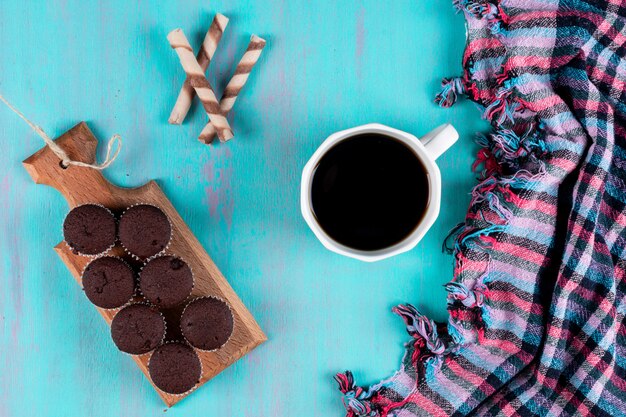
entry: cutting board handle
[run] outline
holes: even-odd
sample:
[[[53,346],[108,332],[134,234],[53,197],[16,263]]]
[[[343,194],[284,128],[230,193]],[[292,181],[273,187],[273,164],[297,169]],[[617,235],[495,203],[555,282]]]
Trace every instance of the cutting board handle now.
[[[100,201],[106,205],[107,201],[115,202],[120,193],[124,194],[129,190],[117,187],[107,181],[99,170],[71,165],[66,168],[61,165],[61,160],[53,153],[49,147],[45,146],[22,162],[35,183],[49,185],[58,190],[65,198],[71,207],[94,201]],[[63,148],[71,159],[87,163],[95,163],[98,141],[85,122],[81,122],[54,141]],[[135,192],[141,191],[135,188]]]

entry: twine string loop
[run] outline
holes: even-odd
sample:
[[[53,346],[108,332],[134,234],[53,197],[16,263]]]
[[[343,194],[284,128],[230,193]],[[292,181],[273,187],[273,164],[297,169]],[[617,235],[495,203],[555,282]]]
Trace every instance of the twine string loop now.
[[[43,129],[29,120],[16,108],[6,99],[0,94],[0,100],[24,121],[28,124],[35,133],[40,136],[55,155],[61,159],[61,165],[64,169],[71,165],[90,168],[98,170],[103,170],[112,164],[118,156],[122,147],[122,139],[120,135],[116,134],[109,139],[107,146],[106,156],[103,162],[99,164],[95,163],[92,164],[79,161],[72,160],[66,152],[53,140],[47,135]],[[116,150],[113,152],[114,145]]]

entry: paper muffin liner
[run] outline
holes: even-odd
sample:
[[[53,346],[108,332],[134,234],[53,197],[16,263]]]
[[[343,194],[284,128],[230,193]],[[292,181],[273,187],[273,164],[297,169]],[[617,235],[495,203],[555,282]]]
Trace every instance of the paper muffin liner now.
[[[167,309],[174,308],[183,304],[187,303],[192,294],[195,287],[195,276],[194,271],[190,263],[189,263],[183,258],[173,253],[169,252],[161,252],[145,260],[138,273],[138,284],[136,288],[136,293],[152,305],[158,308]],[[192,284],[191,289],[189,293],[184,300],[183,300],[175,306],[169,307],[165,307],[157,306],[149,301],[143,293],[141,289],[141,274],[146,265],[151,261],[157,258],[163,257],[168,256],[174,257],[181,260],[188,266],[191,272],[192,280]]]
[[[172,241],[173,233],[173,225],[169,217],[162,208],[156,205],[151,203],[138,202],[125,208],[120,217],[118,221],[118,228],[117,239],[120,245],[123,249],[125,253],[134,259],[138,261],[146,263],[149,260],[160,255],[162,255],[167,252]],[[159,252],[147,258],[143,258],[138,256],[131,251],[125,247],[123,243],[119,237],[119,224],[122,218],[127,211],[131,208],[142,205],[151,206],[161,211],[165,216],[170,226],[170,236],[168,241],[164,248]]]
[[[233,328],[230,335],[227,339],[220,347],[213,349],[204,349],[194,346],[185,336],[184,332],[182,328],[182,325],[179,321],[180,332],[186,343],[198,350],[202,352],[215,352],[221,350],[230,340],[235,331],[235,319],[233,311],[231,306],[229,302],[220,297],[213,295],[206,296],[200,296],[195,298],[191,300],[186,303],[185,307],[181,313],[181,321],[187,307],[192,303],[197,300],[207,298],[211,298],[216,299],[224,303],[228,307],[232,320],[233,324]]]
[[[167,395],[179,397],[183,397],[188,395],[199,387],[204,373],[204,368],[202,358],[198,355],[197,350],[198,350],[184,340],[170,340],[162,342],[157,348],[150,352],[150,357],[148,361],[147,367],[148,371],[148,376],[154,387],[163,393]],[[164,390],[157,386],[152,379],[152,377],[150,374],[150,360],[152,359],[152,355],[157,349],[163,345],[172,343],[177,343],[186,345],[192,349],[198,358],[200,363],[200,374],[198,380],[194,386],[187,391],[179,394],[171,393]]]
[[[122,305],[118,307],[110,308],[100,307],[95,304],[85,295],[90,304],[96,307],[105,311],[112,312],[116,312],[127,306],[130,304],[138,303],[134,301],[138,294],[139,289],[138,282],[138,274],[132,266],[121,257],[118,256],[108,255],[105,254],[94,258],[88,263],[84,266],[81,272],[81,288],[84,294],[83,276],[87,268],[91,263],[97,259],[101,258],[108,257],[114,258],[120,260],[133,272],[134,286],[134,290],[132,296]]]
[[[76,206],[71,209],[65,216],[61,225],[61,233],[63,237],[63,242],[68,248],[71,252],[90,259],[92,260],[102,256],[106,256],[115,246],[118,240],[118,220],[114,214],[110,209],[99,203],[85,203]],[[65,234],[63,228],[66,219],[70,212],[80,207],[89,205],[97,206],[105,209],[113,218],[115,222],[116,226],[116,230],[115,237],[112,244],[105,250],[99,253],[95,254],[85,254],[73,248],[65,239]]]
[[[167,328],[167,321],[165,317],[162,313],[157,307],[150,303],[146,301],[135,301],[131,300],[131,301],[125,304],[125,305],[114,310],[115,314],[113,318],[124,308],[137,304],[145,305],[153,309],[158,312],[162,319],[164,323],[164,327],[163,336],[160,342],[151,350],[147,352],[139,354],[133,354],[120,350],[117,346],[113,340],[112,333],[112,323],[111,321],[110,329],[109,333],[116,349],[121,353],[128,356],[133,357],[143,357],[147,355],[151,355],[156,349],[166,342]]]

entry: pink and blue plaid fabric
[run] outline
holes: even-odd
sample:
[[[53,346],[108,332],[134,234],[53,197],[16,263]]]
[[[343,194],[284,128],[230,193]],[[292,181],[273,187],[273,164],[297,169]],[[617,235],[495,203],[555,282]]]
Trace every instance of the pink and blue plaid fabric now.
[[[437,102],[446,108],[462,95],[477,103],[494,130],[478,138],[481,146],[475,167],[481,181],[472,191],[472,199],[465,221],[454,230],[448,245],[455,257],[454,279],[447,285],[449,318],[448,323],[434,323],[409,304],[394,308],[406,323],[410,337],[400,370],[392,377],[366,389],[355,384],[351,372],[336,375],[349,416],[490,416],[611,417],[626,416],[626,256],[626,0],[456,0],[454,5],[466,15],[468,34],[463,76],[444,80]]]

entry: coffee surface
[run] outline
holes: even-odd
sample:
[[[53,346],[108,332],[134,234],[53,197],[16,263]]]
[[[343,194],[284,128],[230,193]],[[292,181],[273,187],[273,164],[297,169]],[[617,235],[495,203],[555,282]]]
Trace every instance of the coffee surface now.
[[[334,240],[346,246],[356,249],[370,251],[382,249],[398,243],[408,236],[419,224],[429,203],[429,179],[425,168],[413,151],[398,140],[383,135],[371,133],[359,135],[343,140],[331,148],[320,161],[313,175],[311,197],[313,211],[321,227]]]

